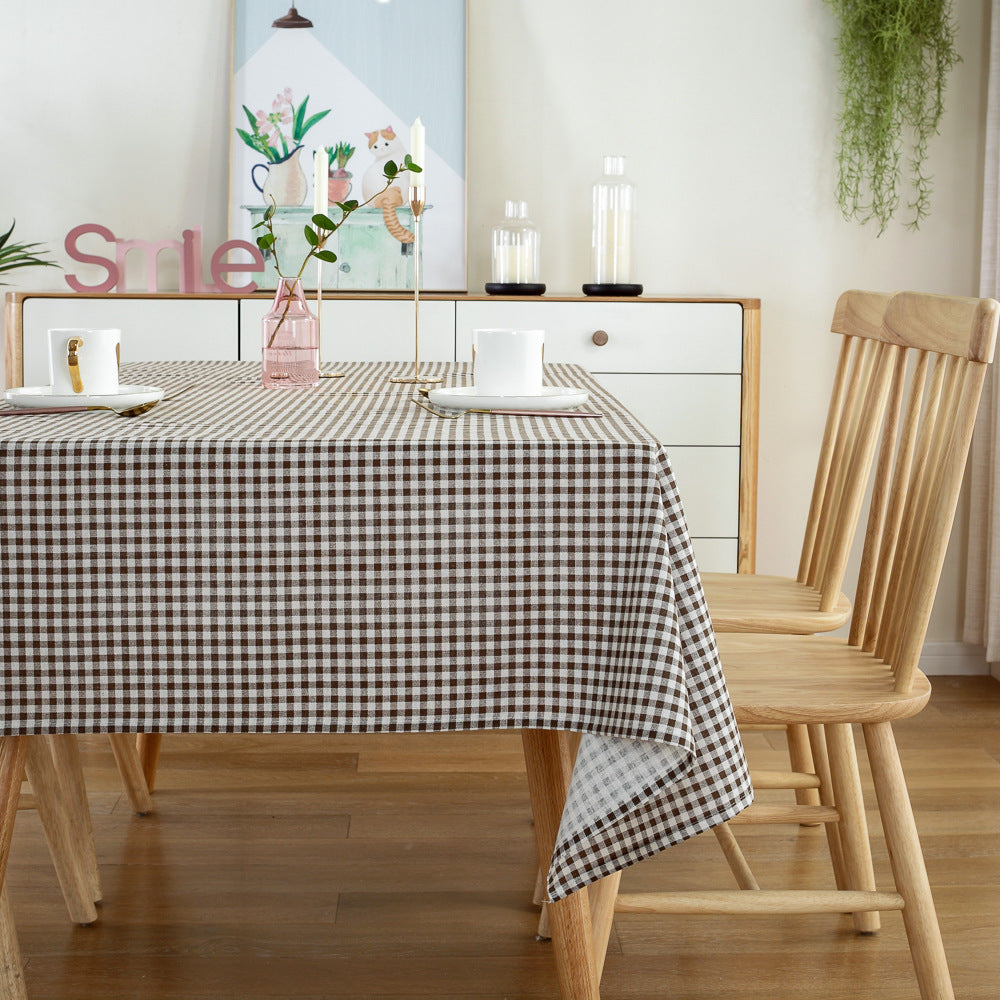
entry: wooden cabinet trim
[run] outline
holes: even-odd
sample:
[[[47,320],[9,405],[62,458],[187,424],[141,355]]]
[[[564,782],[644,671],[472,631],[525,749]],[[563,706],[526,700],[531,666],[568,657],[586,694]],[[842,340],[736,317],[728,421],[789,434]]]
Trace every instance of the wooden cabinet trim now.
[[[659,303],[739,304],[743,310],[741,421],[739,500],[738,571],[753,572],[755,568],[757,507],[760,353],[760,299],[751,297],[665,296],[642,296],[637,298],[589,297],[578,295],[549,295],[534,297],[513,297],[441,292],[426,292],[420,297],[424,300],[463,302],[599,302],[620,305]],[[260,292],[249,295],[236,293],[203,294],[122,292],[105,294],[50,291],[16,291],[6,293],[5,309],[4,350],[7,387],[23,386],[23,313],[25,305],[30,299],[187,300],[212,301],[222,299],[271,299],[273,292]],[[324,293],[324,304],[338,299],[387,301],[412,299],[408,292],[353,292]]]

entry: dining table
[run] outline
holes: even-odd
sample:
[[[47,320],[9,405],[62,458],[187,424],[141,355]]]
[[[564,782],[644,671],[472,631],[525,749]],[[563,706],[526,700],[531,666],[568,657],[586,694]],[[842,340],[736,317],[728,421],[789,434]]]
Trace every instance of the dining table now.
[[[161,387],[165,398],[146,413],[129,419],[110,411],[22,414],[0,420],[0,589],[0,767],[1,772],[0,880],[5,874],[26,741],[49,734],[138,733],[388,733],[510,729],[522,731],[539,856],[543,863],[555,962],[563,1000],[598,1000],[602,942],[592,931],[594,894],[614,873],[733,817],[751,803],[752,789],[668,452],[628,409],[578,365],[546,364],[545,383],[587,393],[579,409],[527,414],[447,413],[413,386],[389,381],[410,371],[409,362],[337,364],[344,376],[301,389],[263,389],[258,362],[180,362],[123,364],[122,382]],[[471,366],[444,362],[422,365],[448,387],[472,384]],[[568,733],[581,734],[575,761],[566,755]]]

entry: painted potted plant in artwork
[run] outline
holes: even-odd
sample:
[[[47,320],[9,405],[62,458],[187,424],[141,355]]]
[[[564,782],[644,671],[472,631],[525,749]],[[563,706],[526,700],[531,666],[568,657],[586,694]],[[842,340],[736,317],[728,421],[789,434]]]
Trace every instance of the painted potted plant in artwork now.
[[[235,129],[244,143],[264,156],[267,162],[256,164],[251,170],[251,178],[254,185],[262,194],[264,202],[284,206],[298,206],[305,202],[307,191],[307,178],[299,161],[304,136],[319,121],[331,112],[329,108],[307,117],[308,94],[296,107],[291,89],[287,87],[273,99],[271,112],[258,110],[256,115],[243,105],[251,130]],[[266,175],[261,182],[257,174],[262,169]]]
[[[355,147],[345,141],[341,141],[332,147],[327,147],[330,166],[328,188],[329,202],[334,203],[345,201],[350,194],[353,174],[345,168],[355,152]]]
[[[43,246],[39,243],[22,243],[10,242],[16,222],[12,221],[12,225],[0,238],[0,274],[24,267],[45,266],[60,267],[58,263],[42,258],[39,254],[47,251],[36,249]],[[0,285],[8,283],[0,279]]]

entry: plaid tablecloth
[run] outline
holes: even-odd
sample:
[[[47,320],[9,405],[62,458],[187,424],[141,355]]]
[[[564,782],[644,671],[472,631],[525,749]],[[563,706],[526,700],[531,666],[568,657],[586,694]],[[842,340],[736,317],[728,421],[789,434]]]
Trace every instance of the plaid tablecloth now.
[[[168,399],[139,419],[94,412],[0,420],[1,734],[128,731],[265,732],[369,732],[536,728],[584,732],[549,878],[552,899],[727,819],[750,803],[751,788],[667,454],[626,409],[577,366],[547,366],[547,383],[585,387],[601,419],[476,415],[445,421],[413,405],[414,388],[386,381],[408,365],[351,364],[345,377],[309,390],[265,390],[259,386],[259,364],[187,362],[124,366],[123,382],[165,386]],[[471,381],[464,365],[431,365],[450,385]]]

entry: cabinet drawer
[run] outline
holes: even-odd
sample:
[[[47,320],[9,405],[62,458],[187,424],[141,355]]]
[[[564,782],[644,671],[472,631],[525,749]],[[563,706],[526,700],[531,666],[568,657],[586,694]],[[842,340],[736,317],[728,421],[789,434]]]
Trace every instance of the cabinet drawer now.
[[[668,446],[685,445],[713,445],[739,446],[741,431],[741,376],[734,374],[718,375],[674,374],[626,374],[600,373],[596,378],[628,407],[660,442]]]
[[[495,300],[456,303],[457,360],[471,360],[472,329],[496,327],[545,330],[546,360],[579,363],[592,372],[741,373],[743,313],[740,303],[577,302],[511,301]],[[609,339],[602,347],[594,343],[593,334],[602,329]]]
[[[414,357],[414,303],[407,300],[333,300],[323,300],[321,319],[321,361],[409,361]],[[426,361],[451,361],[455,359],[454,306],[453,301],[421,301],[419,309],[419,337],[420,359]],[[261,356],[261,319],[270,308],[271,300],[249,299],[241,302],[240,327],[240,356],[242,360],[259,360]],[[315,302],[311,299],[310,308],[315,312]]]
[[[236,360],[238,356],[238,300],[228,300],[138,299],[90,298],[73,296],[65,298],[30,298],[25,301],[23,311],[23,381],[26,386],[49,384],[47,333],[51,327],[121,328],[121,361]]]
[[[735,538],[739,535],[739,476],[740,450],[734,447],[668,447],[668,452],[689,527],[691,536]]]

